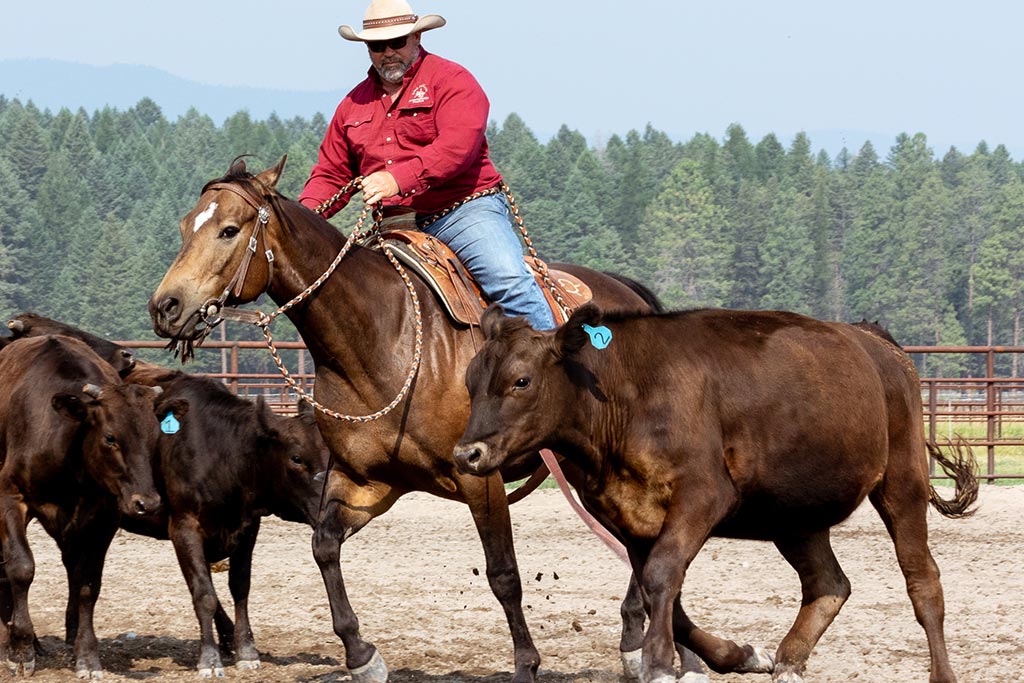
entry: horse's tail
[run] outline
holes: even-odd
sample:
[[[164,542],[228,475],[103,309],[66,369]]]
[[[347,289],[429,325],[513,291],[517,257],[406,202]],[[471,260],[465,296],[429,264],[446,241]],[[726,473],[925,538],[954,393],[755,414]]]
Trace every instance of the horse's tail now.
[[[623,275],[611,272],[604,271],[604,274],[618,281],[626,286],[643,299],[653,313],[661,313],[665,311],[664,305],[653,291],[648,287],[633,279]]]
[[[950,452],[949,457],[933,442],[926,442],[928,452],[955,483],[955,496],[949,500],[941,498],[934,487],[930,487],[929,501],[940,514],[949,518],[963,518],[973,515],[976,510],[973,506],[977,500],[979,486],[975,472],[976,462],[970,446],[963,437],[957,437],[956,441],[949,441],[947,447]]]

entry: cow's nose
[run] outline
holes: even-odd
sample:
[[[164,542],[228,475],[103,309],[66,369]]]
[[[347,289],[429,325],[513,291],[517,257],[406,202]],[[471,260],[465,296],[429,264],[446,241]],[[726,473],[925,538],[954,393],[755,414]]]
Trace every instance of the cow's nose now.
[[[132,509],[136,515],[141,516],[152,514],[159,510],[161,506],[161,502],[159,497],[151,496],[144,496],[140,494],[133,494],[131,497],[131,505]]]
[[[456,446],[453,454],[456,465],[460,472],[467,473],[477,473],[479,470],[486,451],[486,445],[479,442],[468,444]]]

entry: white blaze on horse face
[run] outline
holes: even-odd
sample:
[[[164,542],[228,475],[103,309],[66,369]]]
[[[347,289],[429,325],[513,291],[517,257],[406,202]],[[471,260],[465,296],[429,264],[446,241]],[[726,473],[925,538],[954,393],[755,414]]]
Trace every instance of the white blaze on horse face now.
[[[195,217],[193,229],[194,233],[198,231],[213,215],[218,205],[217,202],[211,202],[209,206]]]

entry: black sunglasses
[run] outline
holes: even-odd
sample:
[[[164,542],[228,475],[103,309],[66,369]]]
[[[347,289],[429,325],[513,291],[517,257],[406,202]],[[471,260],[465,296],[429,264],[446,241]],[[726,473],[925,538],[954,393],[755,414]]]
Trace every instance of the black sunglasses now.
[[[369,50],[374,53],[383,53],[389,48],[395,51],[401,50],[406,46],[408,39],[408,35],[389,40],[369,41],[366,43]]]

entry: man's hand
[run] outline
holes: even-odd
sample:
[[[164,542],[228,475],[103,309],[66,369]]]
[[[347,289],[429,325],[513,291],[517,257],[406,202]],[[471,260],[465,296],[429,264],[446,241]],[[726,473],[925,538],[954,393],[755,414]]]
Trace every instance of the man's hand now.
[[[363,194],[363,201],[368,205],[374,205],[382,200],[399,194],[399,187],[393,176],[388,171],[377,171],[365,177],[362,182]]]

